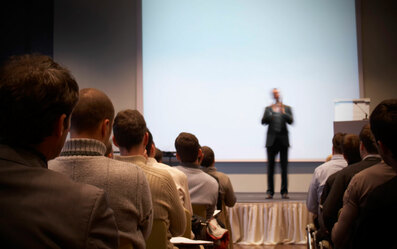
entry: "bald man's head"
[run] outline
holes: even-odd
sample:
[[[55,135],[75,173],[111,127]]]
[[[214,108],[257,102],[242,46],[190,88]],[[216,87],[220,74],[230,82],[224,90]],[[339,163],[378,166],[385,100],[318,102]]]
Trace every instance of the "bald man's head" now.
[[[103,120],[108,119],[112,122],[114,118],[114,108],[112,103],[108,96],[100,90],[92,88],[85,88],[80,91],[80,95],[79,100],[73,112],[71,120],[71,130],[77,133],[88,132],[96,128],[100,125]]]

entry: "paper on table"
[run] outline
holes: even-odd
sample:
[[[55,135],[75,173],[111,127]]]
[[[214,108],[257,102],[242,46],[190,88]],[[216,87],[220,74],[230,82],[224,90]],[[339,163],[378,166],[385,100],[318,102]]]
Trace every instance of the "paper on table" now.
[[[170,241],[171,243],[176,244],[213,244],[213,242],[212,241],[198,240],[194,240],[183,237],[172,237]]]

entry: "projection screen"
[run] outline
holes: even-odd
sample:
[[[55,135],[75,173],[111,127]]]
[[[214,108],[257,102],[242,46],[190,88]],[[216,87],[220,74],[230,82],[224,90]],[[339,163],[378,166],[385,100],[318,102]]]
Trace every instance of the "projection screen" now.
[[[143,101],[144,115],[157,147],[164,151],[175,151],[174,142],[180,132],[190,132],[197,136],[201,145],[212,146],[218,161],[254,161],[266,159],[265,142],[267,127],[260,124],[265,107],[272,103],[271,90],[276,87],[280,89],[283,103],[292,107],[295,122],[289,127],[290,143],[289,160],[324,160],[331,152],[333,131],[334,99],[351,99],[359,97],[359,85],[355,4],[355,0],[331,1],[303,0],[298,1],[284,0],[215,0],[209,1],[187,0],[144,0],[142,4]]]

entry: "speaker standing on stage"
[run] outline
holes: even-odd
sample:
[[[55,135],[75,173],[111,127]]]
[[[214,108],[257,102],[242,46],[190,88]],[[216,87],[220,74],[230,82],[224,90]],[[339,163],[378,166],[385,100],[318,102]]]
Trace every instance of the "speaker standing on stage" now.
[[[273,198],[274,192],[274,174],[275,158],[278,153],[280,153],[281,177],[281,194],[283,199],[288,199],[288,186],[287,177],[288,155],[289,139],[288,134],[287,123],[292,125],[293,118],[291,107],[284,105],[280,99],[280,91],[275,87],[272,92],[275,103],[267,107],[266,108],[261,123],[268,125],[266,143],[268,162],[267,174],[268,180],[267,199]]]

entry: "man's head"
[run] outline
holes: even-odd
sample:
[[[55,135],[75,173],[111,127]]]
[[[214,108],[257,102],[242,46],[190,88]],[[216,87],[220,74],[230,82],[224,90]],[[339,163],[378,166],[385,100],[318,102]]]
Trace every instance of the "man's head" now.
[[[112,124],[114,116],[114,108],[112,103],[108,96],[100,90],[92,88],[85,88],[80,91],[80,98],[74,110],[71,121],[71,138],[87,138],[96,139],[106,144],[110,137]]]
[[[334,135],[332,140],[333,148],[333,154],[341,154],[343,153],[342,146],[343,142],[343,138],[347,134],[338,132]]]
[[[210,147],[206,146],[202,146],[201,149],[202,149],[203,157],[201,162],[201,166],[206,167],[210,167],[214,166],[215,160],[215,156],[213,151]]]
[[[343,155],[345,159],[349,165],[357,162],[361,161],[360,150],[359,151],[360,142],[359,138],[357,135],[353,134],[348,134],[346,135],[345,135],[343,140],[342,147]]]
[[[377,142],[379,152],[383,159],[386,163],[393,166],[395,165],[397,166],[397,124],[397,99],[383,100],[373,111],[370,117],[370,124],[371,130]]]
[[[162,163],[162,159],[163,155],[162,151],[160,149],[156,148],[155,153],[154,159],[155,158],[157,162]]]
[[[272,91],[272,94],[275,101],[278,102],[280,97],[280,91],[276,88],[275,87]]]
[[[78,86],[75,80],[68,70],[62,67],[47,56],[39,55],[25,55],[12,57],[3,65],[0,71],[0,141],[11,146],[28,146],[38,148],[46,157],[49,160],[58,155],[61,150],[70,126],[70,116],[76,104],[79,95]],[[50,151],[44,152],[47,147]]]
[[[202,153],[199,142],[195,135],[194,135],[190,133],[183,132],[178,135],[178,136],[175,141],[175,146],[177,154],[177,158],[182,162],[186,162],[191,163],[197,162],[197,161],[199,157]]]
[[[154,158],[156,153],[156,150],[155,145],[153,139],[153,137],[149,129],[147,129],[148,137],[148,141],[146,147],[146,153],[148,157],[150,157]]]
[[[360,153],[362,158],[363,158],[368,154],[378,154],[378,152],[375,139],[371,131],[370,126],[371,125],[368,124],[364,125],[359,135],[360,143]]]
[[[120,153],[125,155],[133,150],[137,154],[144,155],[145,147],[148,141],[148,136],[146,124],[144,117],[136,110],[127,109],[119,112],[116,116],[113,127],[114,141],[115,145],[120,148]]]

